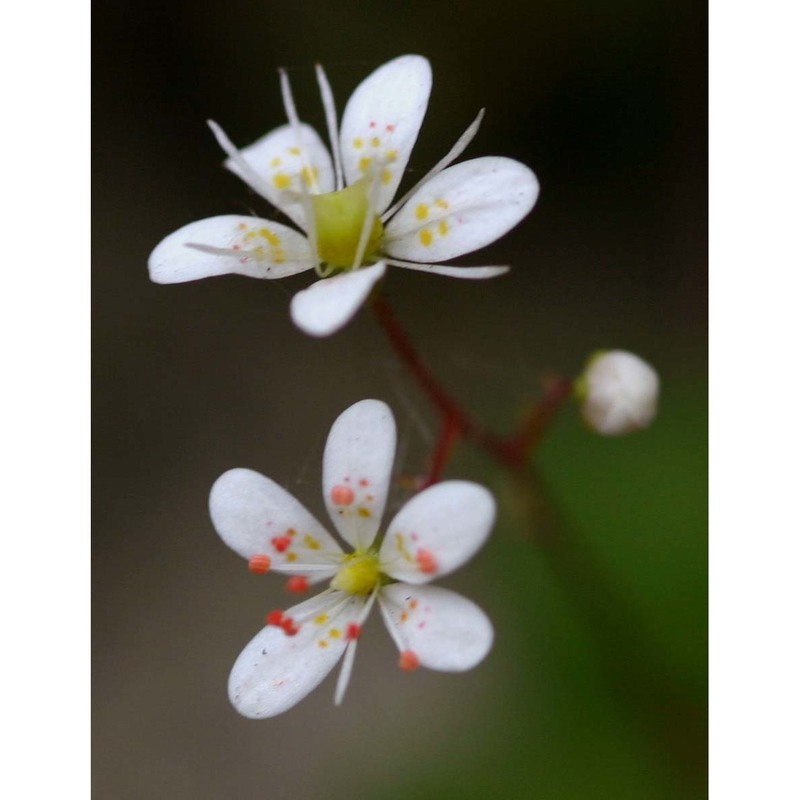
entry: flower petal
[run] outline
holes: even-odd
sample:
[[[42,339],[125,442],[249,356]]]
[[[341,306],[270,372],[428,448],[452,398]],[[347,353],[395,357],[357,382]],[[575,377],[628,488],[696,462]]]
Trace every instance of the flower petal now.
[[[448,266],[402,261],[391,259],[385,259],[388,265],[410,270],[423,272],[461,279],[470,280],[481,280],[493,278],[507,273],[510,269],[507,265],[489,266],[474,266],[470,267]]]
[[[303,185],[312,195],[334,191],[335,183],[334,172],[330,154],[319,136],[311,126],[303,123],[300,127],[300,142],[291,125],[284,125],[270,132],[239,152],[263,180],[267,199],[303,229],[307,229],[302,198]],[[238,165],[229,158],[224,163],[230,171],[246,181]]]
[[[308,288],[297,293],[291,301],[290,310],[293,321],[303,331],[309,335],[319,337],[328,336],[336,332],[349,322],[367,298],[376,282],[384,275],[386,267],[384,262],[379,262],[374,265],[318,281]]]
[[[148,265],[151,280],[157,283],[180,283],[225,274],[238,274],[258,278],[271,279],[289,276],[313,268],[310,246],[303,235],[286,226],[249,216],[225,215],[196,221],[177,230],[160,242],[150,255]]]
[[[228,687],[230,700],[239,713],[250,718],[272,717],[294,706],[322,682],[340,659],[348,643],[346,632],[349,625],[357,619],[366,598],[336,593],[318,596],[285,612],[285,617],[299,621],[297,633],[288,636],[282,627],[268,625],[254,637],[239,655],[231,671]]]
[[[415,584],[424,583],[458,568],[474,555],[488,537],[495,518],[495,502],[490,492],[481,485],[463,481],[447,481],[432,486],[413,497],[398,513],[387,528],[387,533],[380,550],[381,569],[391,577]]]
[[[426,111],[432,80],[430,64],[423,56],[405,55],[389,62],[378,68],[357,87],[346,105],[340,130],[341,151],[346,181],[349,186],[374,170],[381,183],[376,210],[379,214],[389,206],[406,167]]]
[[[475,666],[489,653],[493,640],[493,628],[486,614],[471,601],[456,593],[439,587],[428,586],[422,587],[399,583],[383,587],[378,594],[381,612],[388,630],[401,653],[411,651],[418,659],[420,665],[436,670],[456,672],[470,669]]]
[[[213,524],[223,541],[236,552],[248,560],[257,555],[265,555],[269,557],[272,568],[279,572],[296,572],[310,566],[329,568],[331,575],[335,574],[342,551],[338,544],[313,516],[291,495],[269,478],[249,469],[237,468],[228,471],[218,478],[211,490],[209,504]]]
[[[323,459],[323,494],[328,511],[342,537],[355,548],[366,548],[371,544],[377,532],[387,499],[396,445],[396,425],[390,408],[382,401],[369,399],[358,402],[343,412],[334,423],[328,436]]]
[[[422,186],[386,225],[383,249],[391,257],[427,262],[444,261],[478,249],[498,239],[518,223],[533,207],[538,196],[539,184],[533,172],[523,164],[508,158],[491,156],[474,159],[447,168]]]

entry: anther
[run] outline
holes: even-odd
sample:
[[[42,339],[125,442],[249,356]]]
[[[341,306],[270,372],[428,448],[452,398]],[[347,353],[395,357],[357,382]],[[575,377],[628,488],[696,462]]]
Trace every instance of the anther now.
[[[331,491],[331,499],[334,504],[347,506],[353,503],[355,496],[353,489],[347,486],[343,486],[339,485],[334,487]]]
[[[350,641],[359,639],[361,634],[361,626],[356,623],[351,623],[347,626],[345,639]]]
[[[274,610],[269,613],[266,618],[266,624],[274,626],[281,626],[283,621],[283,610]]]
[[[293,619],[289,617],[284,617],[281,622],[280,626],[284,631],[287,636],[293,636],[297,634],[300,630],[299,626],[295,623]]]
[[[430,550],[424,549],[419,549],[416,556],[417,563],[421,572],[427,574],[432,574],[436,572],[438,568],[436,560]]]
[[[417,669],[420,664],[419,658],[416,653],[410,650],[406,650],[401,653],[398,665],[401,670],[406,671],[412,671]]]
[[[265,574],[269,571],[271,564],[271,560],[269,556],[262,554],[255,555],[249,559],[248,568],[253,574]]]
[[[309,590],[310,583],[308,578],[304,576],[292,576],[287,581],[286,586],[286,590],[292,593],[301,594]]]

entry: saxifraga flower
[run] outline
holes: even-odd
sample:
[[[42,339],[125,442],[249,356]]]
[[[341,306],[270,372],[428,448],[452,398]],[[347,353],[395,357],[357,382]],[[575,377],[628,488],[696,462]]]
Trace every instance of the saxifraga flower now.
[[[381,534],[378,529],[388,495],[396,441],[395,422],[389,407],[379,400],[364,400],[350,407],[333,423],[322,460],[324,502],[338,532],[352,550],[348,553],[298,501],[270,479],[248,469],[233,469],[220,476],[210,494],[211,519],[224,542],[247,560],[252,573],[273,571],[290,575],[288,589],[304,592],[311,584],[329,582],[320,594],[288,609],[269,613],[264,627],[244,649],[234,664],[229,681],[229,696],[234,707],[245,716],[259,719],[283,713],[306,696],[344,659],[335,692],[335,702],[340,704],[348,683],[362,626],[376,601],[389,632],[400,651],[399,668],[406,671],[422,666],[435,670],[457,672],[475,667],[489,652],[494,635],[490,621],[476,605],[455,592],[428,584],[462,566],[485,543],[495,519],[495,502],[487,488],[464,480],[438,483],[417,494],[404,505]]]
[[[193,222],[168,235],[152,252],[148,263],[151,280],[160,283],[178,283],[229,273],[267,279],[281,278],[313,269],[322,280],[295,295],[290,306],[293,320],[306,334],[326,337],[343,327],[355,314],[390,265],[460,278],[481,279],[504,274],[506,266],[460,267],[439,264],[488,245],[508,232],[534,207],[540,186],[532,170],[514,160],[493,155],[448,166],[461,154],[478,131],[483,110],[441,161],[400,199],[392,204],[426,112],[432,81],[429,61],[418,55],[404,55],[381,66],[354,90],[338,126],[332,91],[320,65],[316,69],[333,154],[332,158],[318,134],[298,117],[286,72],[281,71],[282,94],[289,122],[239,151],[215,122],[208,122],[227,156],[226,166],[289,218],[303,233],[282,224],[244,215],[224,215]]]

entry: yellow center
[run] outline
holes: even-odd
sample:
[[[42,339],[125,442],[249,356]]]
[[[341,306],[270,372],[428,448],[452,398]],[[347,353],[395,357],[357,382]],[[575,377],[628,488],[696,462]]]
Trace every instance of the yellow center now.
[[[358,550],[345,557],[341,568],[331,582],[331,587],[354,595],[368,595],[381,583],[381,576],[377,552]]]
[[[368,194],[370,181],[365,178],[342,190],[311,196],[319,258],[328,264],[343,269],[349,269],[353,267],[366,216],[369,210]],[[373,214],[373,220],[361,262],[366,262],[376,253],[383,234],[383,225],[379,217]]]

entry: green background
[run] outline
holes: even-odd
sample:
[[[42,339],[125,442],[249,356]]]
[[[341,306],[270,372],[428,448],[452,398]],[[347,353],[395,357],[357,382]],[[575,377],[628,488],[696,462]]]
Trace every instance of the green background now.
[[[99,798],[613,798],[613,800],[706,797],[706,8],[691,2],[298,3],[233,0],[223,3],[121,1],[94,8],[94,458],[93,669],[94,795]],[[470,409],[498,431],[509,431],[548,370],[573,376],[593,349],[618,346],[641,354],[658,368],[663,382],[661,413],[652,429],[627,439],[605,440],[588,433],[571,406],[563,410],[535,461],[535,480],[523,490],[468,445],[458,449],[446,475],[488,483],[503,509],[491,541],[468,566],[443,582],[484,606],[495,624],[496,644],[484,664],[464,675],[398,672],[394,648],[377,618],[368,624],[344,706],[332,706],[333,678],[282,717],[256,723],[237,716],[226,700],[227,671],[268,610],[286,603],[279,578],[254,578],[216,536],[207,515],[207,493],[216,476],[232,466],[249,466],[277,479],[324,520],[319,484],[320,460],[328,427],[344,408],[363,397],[378,397],[393,406],[400,434],[398,476],[420,473],[436,431],[436,417],[402,370],[368,312],[329,341],[305,338],[288,320],[288,299],[308,282],[306,275],[271,283],[228,277],[178,286],[156,286],[147,281],[146,256],[164,235],[190,221],[218,214],[272,211],[225,170],[204,119],[215,118],[241,146],[284,121],[275,68],[288,66],[302,118],[324,129],[312,63],[324,63],[341,111],[354,86],[379,64],[405,52],[421,52],[433,63],[434,85],[428,114],[410,163],[412,181],[442,156],[483,105],[487,119],[465,157],[496,154],[517,158],[534,168],[543,188],[534,213],[504,239],[459,263],[512,263],[510,276],[477,285],[394,269],[384,287],[395,309],[442,382]]]

